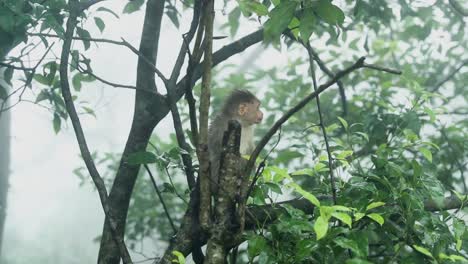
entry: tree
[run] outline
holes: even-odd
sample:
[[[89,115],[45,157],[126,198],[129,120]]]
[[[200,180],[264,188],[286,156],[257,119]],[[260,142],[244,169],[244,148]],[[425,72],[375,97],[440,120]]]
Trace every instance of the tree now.
[[[164,214],[174,233],[160,261],[165,264],[192,254],[196,263],[224,263],[229,250],[232,264],[236,261],[239,245],[248,240],[247,252],[239,251],[239,258],[268,263],[346,262],[351,263],[383,262],[464,261],[466,256],[466,227],[460,214],[466,202],[466,183],[464,177],[467,158],[465,150],[466,122],[467,42],[464,32],[466,9],[459,1],[437,2],[428,6],[418,6],[407,1],[374,3],[370,1],[261,1],[242,0],[234,4],[226,0],[222,9],[229,14],[219,18],[213,1],[190,1],[138,0],[128,2],[123,11],[131,14],[147,4],[139,49],[124,40],[110,40],[93,37],[83,25],[92,18],[102,32],[106,23],[97,15],[103,11],[119,16],[99,0],[77,1],[7,1],[2,2],[0,11],[14,17],[27,17],[32,24],[25,26],[26,46],[38,37],[46,48],[38,63],[26,68],[23,55],[4,58],[0,65],[24,74],[23,85],[9,94],[2,89],[4,101],[33,85],[41,87],[34,103],[48,103],[53,109],[53,127],[58,132],[64,120],[71,120],[86,168],[98,191],[106,219],[100,244],[99,263],[132,263],[127,245],[157,229],[155,222],[136,217],[142,209],[137,202],[151,199],[143,191],[146,186],[153,186],[160,199],[159,215]],[[261,138],[242,175],[231,174],[237,164],[235,138],[238,131],[233,127],[226,148],[225,172],[220,179],[226,181],[224,203],[217,199],[213,205],[209,190],[206,140],[211,93],[216,97],[235,87],[258,87],[267,84],[262,102],[269,114],[259,134]],[[93,81],[135,90],[135,110],[130,133],[109,192],[89,150],[76,108],[75,98],[84,82]],[[138,57],[136,86],[121,85],[101,78],[93,70],[84,50],[71,49],[73,41],[82,42],[86,51],[92,42],[125,46]],[[280,69],[263,66],[248,73],[212,68],[261,41],[271,49],[286,49],[291,60]],[[165,76],[157,67],[161,26],[164,13],[179,28],[179,18],[190,13],[192,17],[170,76]],[[170,143],[151,138],[155,128],[170,111],[176,135]],[[235,36],[238,28],[248,23],[260,28],[217,50],[213,50],[213,42],[221,38],[212,31]],[[51,38],[62,39],[61,58],[46,59]],[[149,165],[155,163],[160,173],[167,173],[168,182],[161,191]],[[247,196],[237,195],[236,177],[250,187]],[[141,166],[150,177],[151,185],[137,181]],[[183,187],[171,180],[182,172],[186,177]],[[5,33],[14,34],[16,28],[3,26]],[[166,93],[156,85],[156,77],[161,81]],[[168,238],[171,234],[159,227],[159,232]],[[292,200],[276,202],[278,195]],[[80,105],[88,114],[93,112],[89,107]],[[76,95],[71,93],[69,73]],[[213,26],[227,19],[220,29]],[[252,181],[243,181],[253,171]],[[205,257],[200,249],[206,243]],[[438,35],[442,41],[432,41]]]

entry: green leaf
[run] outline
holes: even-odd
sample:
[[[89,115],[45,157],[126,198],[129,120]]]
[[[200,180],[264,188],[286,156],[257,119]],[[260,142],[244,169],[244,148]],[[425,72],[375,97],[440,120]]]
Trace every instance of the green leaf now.
[[[90,40],[89,40],[91,37],[90,33],[86,30],[79,27],[77,27],[76,30],[77,33],[80,38],[83,38],[82,42],[83,42],[86,51],[87,50],[89,49],[91,44],[90,45]],[[132,3],[134,2],[129,2]]]
[[[422,147],[420,148],[419,149],[419,150],[424,157],[431,163],[432,163],[432,154],[430,150],[426,148]]]
[[[345,249],[349,249],[353,251],[355,253],[359,253],[360,251],[357,242],[348,238],[344,237],[338,237],[334,239],[334,242],[339,246]]]
[[[366,207],[366,211],[379,207],[385,205],[385,203],[383,202],[374,202],[370,204]]]
[[[363,213],[356,213],[354,214],[355,220],[356,221],[358,221],[364,217],[366,215]]]
[[[324,217],[320,216],[319,216],[315,222],[314,226],[314,230],[317,236],[317,240],[319,240],[324,237],[327,233],[328,227],[328,223],[326,219]]]
[[[300,19],[300,24],[299,29],[301,37],[303,41],[307,42],[312,34],[315,27],[316,19],[314,14],[312,8],[308,8],[304,10],[302,15]]]
[[[289,183],[288,186],[292,187],[294,190],[295,191],[302,195],[302,196],[308,200],[313,204],[318,207],[320,207],[320,203],[318,199],[312,194],[304,190],[297,184],[293,182],[294,183]]]
[[[127,159],[127,162],[132,165],[147,164],[153,163],[157,162],[157,158],[156,155],[150,152],[144,151],[140,152],[138,152],[130,154]]]
[[[230,32],[231,36],[235,36],[239,27],[239,20],[241,13],[241,11],[239,7],[236,7],[229,13],[228,18],[228,22],[230,26]]]
[[[413,248],[424,255],[429,256],[427,257],[433,258],[433,256],[429,250],[423,247],[417,246],[418,245],[413,245]]]
[[[166,8],[166,14],[174,25],[177,27],[175,28],[179,28],[179,14],[177,10],[174,6],[170,5],[169,4]]]
[[[349,228],[352,228],[352,220],[350,216],[348,214],[344,213],[337,212],[333,212],[332,215],[334,217],[338,219],[342,222],[349,226]]]
[[[310,169],[303,169],[296,171],[292,173],[291,172],[291,176],[305,175],[312,176],[315,174],[314,170]]]
[[[246,6],[246,8],[250,11],[255,13],[259,16],[264,16],[268,15],[268,10],[266,6],[265,6],[261,3],[257,1],[251,0],[245,0],[240,2],[245,2]]]
[[[82,106],[82,108],[86,113],[91,115],[96,118],[96,115],[93,109],[89,108],[91,107]]]
[[[172,264],[173,263],[185,264],[186,263],[184,255],[181,252],[177,251],[172,251],[172,253],[176,258],[172,260]]]
[[[338,116],[339,117],[337,117],[343,126],[346,131],[348,130],[348,124],[346,120]]]
[[[34,80],[35,80],[41,84],[46,85],[48,85],[49,79],[48,81],[48,77],[47,79],[46,76],[39,74],[34,74],[34,78],[33,76]]]
[[[365,215],[370,218],[382,226],[384,223],[384,219],[380,214],[374,213],[370,213],[372,214]]]
[[[264,184],[273,192],[280,194],[282,194],[282,191],[279,185],[274,183],[268,182]]]
[[[8,94],[6,86],[4,86],[0,81],[0,99],[5,100],[8,96]]]
[[[44,90],[41,90],[41,91],[36,98],[35,103],[38,103],[49,98],[49,94],[48,91]]]
[[[330,0],[321,0],[315,10],[320,17],[325,21],[330,24],[334,25],[339,24],[341,25],[344,21],[345,16],[342,10],[328,1]]]
[[[109,13],[113,15],[117,18],[119,18],[119,17],[116,13],[109,9],[104,7],[100,7],[96,10],[98,11],[105,12]]]
[[[104,31],[105,25],[104,21],[100,18],[98,17],[94,17],[94,20],[96,25],[99,29],[101,33]]]
[[[11,81],[13,76],[14,70],[13,68],[7,67],[4,72],[4,80],[10,85],[12,85]]]
[[[54,113],[53,123],[53,127],[54,131],[56,134],[60,131],[61,127],[61,121],[60,116],[56,113]]]
[[[265,23],[264,30],[264,37],[265,41],[270,42],[275,41],[273,42],[279,41],[279,38],[282,33],[288,26],[291,20],[293,19],[295,10],[297,5],[297,1],[281,1],[270,13],[270,19]]]
[[[80,91],[82,86],[81,82],[83,77],[83,74],[82,73],[78,73],[74,75],[72,79],[72,84],[74,88],[76,91]]]
[[[248,252],[249,258],[254,258],[254,257],[259,255],[262,251],[264,251],[267,246],[267,243],[264,237],[256,235],[248,240],[248,246],[247,250]]]
[[[140,9],[144,2],[144,0],[132,0],[134,1],[129,1],[125,6],[123,10],[124,15],[125,14],[129,14],[137,11],[140,10]]]

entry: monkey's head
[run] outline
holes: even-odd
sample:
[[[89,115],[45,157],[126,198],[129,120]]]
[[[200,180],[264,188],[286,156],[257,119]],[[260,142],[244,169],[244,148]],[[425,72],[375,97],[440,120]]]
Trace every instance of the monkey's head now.
[[[260,102],[258,98],[250,92],[246,90],[236,89],[228,96],[223,107],[223,114],[229,117],[235,118],[239,120],[243,125],[250,125],[257,124],[261,122],[263,118],[263,114],[260,108]]]

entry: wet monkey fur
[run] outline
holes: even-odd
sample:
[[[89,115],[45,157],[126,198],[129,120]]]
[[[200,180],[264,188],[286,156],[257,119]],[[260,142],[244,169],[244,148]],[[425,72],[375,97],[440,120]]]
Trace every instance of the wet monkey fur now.
[[[253,140],[254,134],[254,125],[259,124],[263,118],[263,114],[260,108],[261,101],[253,94],[246,90],[240,89],[236,89],[225,99],[221,111],[217,114],[215,116],[210,125],[209,130],[208,146],[211,166],[211,180],[210,184],[212,193],[217,194],[218,186],[221,153],[222,151],[222,143],[224,134],[228,127],[229,120],[237,120],[241,125],[240,155],[250,155],[255,147]]]

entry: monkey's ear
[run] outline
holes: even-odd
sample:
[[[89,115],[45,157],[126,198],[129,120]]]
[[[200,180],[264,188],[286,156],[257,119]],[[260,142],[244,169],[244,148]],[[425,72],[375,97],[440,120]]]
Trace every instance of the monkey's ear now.
[[[247,104],[241,103],[240,105],[239,103],[238,111],[238,115],[240,116],[244,116],[248,109],[247,108]]]

